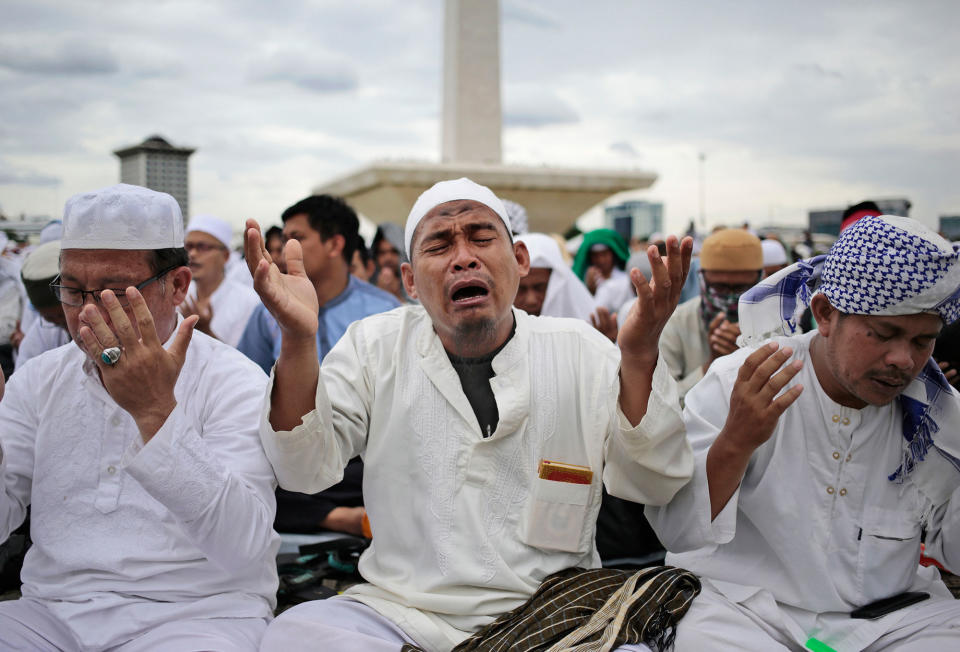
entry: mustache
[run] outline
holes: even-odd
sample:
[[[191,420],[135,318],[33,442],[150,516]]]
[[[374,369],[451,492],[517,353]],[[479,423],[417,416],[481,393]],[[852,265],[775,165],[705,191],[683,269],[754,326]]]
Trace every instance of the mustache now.
[[[871,374],[871,377],[876,380],[890,384],[904,385],[909,383],[913,378],[907,374],[895,371],[887,371],[889,372]]]

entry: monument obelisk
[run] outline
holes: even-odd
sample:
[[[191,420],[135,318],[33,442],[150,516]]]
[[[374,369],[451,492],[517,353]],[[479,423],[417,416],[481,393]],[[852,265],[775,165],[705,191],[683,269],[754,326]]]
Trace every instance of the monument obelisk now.
[[[498,164],[502,162],[501,145],[502,128],[499,41],[499,9],[497,0],[446,0],[444,36],[442,147],[442,162],[464,162]]]
[[[499,6],[498,0],[446,0],[444,24],[443,105],[441,130],[442,154],[441,163],[376,161],[342,177],[315,187],[313,192],[340,195],[357,210],[376,223],[391,221],[401,225],[418,195],[438,181],[465,176],[491,188],[498,196],[518,202],[526,208],[531,230],[563,232],[583,213],[604,199],[621,191],[647,188],[657,179],[656,174],[642,171],[557,168],[502,164],[501,136],[502,131],[500,71]]]

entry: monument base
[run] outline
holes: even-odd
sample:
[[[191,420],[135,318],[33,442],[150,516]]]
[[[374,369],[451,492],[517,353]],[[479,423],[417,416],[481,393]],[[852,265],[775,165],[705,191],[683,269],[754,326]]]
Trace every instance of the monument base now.
[[[444,163],[377,161],[359,170],[314,188],[313,193],[337,195],[344,198],[358,211],[376,223],[388,221],[403,225],[409,211],[418,196],[436,182],[465,176],[492,189],[499,197],[517,202],[526,208],[531,231],[552,232],[565,232],[584,212],[612,195],[623,191],[649,188],[658,177],[655,173],[638,171],[537,167],[458,162]]]

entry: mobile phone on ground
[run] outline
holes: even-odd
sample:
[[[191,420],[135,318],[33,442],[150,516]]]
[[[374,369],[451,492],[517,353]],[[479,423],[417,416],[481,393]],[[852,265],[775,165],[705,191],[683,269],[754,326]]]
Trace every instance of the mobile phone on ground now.
[[[929,593],[923,592],[906,592],[870,603],[852,611],[850,617],[858,619],[874,619],[930,598]]]

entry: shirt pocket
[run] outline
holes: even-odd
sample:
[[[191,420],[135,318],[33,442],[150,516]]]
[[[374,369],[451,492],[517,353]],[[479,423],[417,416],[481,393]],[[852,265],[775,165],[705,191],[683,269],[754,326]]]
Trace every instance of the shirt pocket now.
[[[859,538],[858,574],[865,603],[900,593],[909,589],[913,582],[918,569],[921,529],[919,520],[915,514],[909,511],[890,509],[868,505],[864,510]]]
[[[520,523],[520,536],[522,543],[543,549],[586,554],[588,541],[586,526],[588,507],[592,485],[556,481],[536,478],[528,502],[525,514]]]

